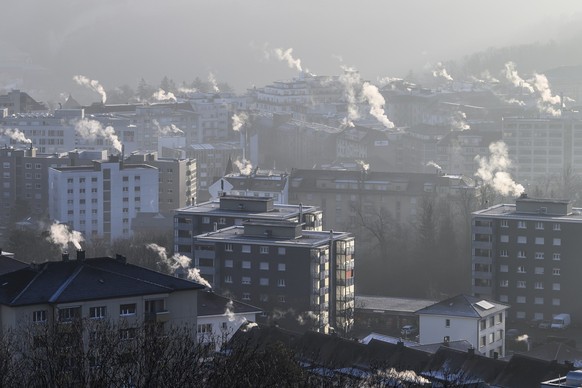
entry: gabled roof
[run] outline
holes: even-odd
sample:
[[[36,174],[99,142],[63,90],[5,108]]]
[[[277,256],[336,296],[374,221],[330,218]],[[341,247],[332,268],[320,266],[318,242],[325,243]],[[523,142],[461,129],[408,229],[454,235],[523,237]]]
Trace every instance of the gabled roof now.
[[[12,256],[12,254],[7,255],[5,254],[0,254],[0,275],[8,273],[21,269],[28,267],[28,264],[15,259]]]
[[[501,311],[506,310],[510,306],[493,301],[461,294],[416,311],[416,314],[421,315],[432,315],[451,316],[473,318],[482,318]]]
[[[48,262],[26,268],[0,276],[0,304],[15,306],[54,303],[68,303],[84,301],[166,293],[177,291],[203,289],[203,285],[187,280],[178,278],[107,257],[89,259]]]
[[[210,291],[198,293],[198,317],[209,316],[223,315],[226,313],[227,305],[231,312],[235,314],[256,313],[263,312],[260,308],[221,296]]]
[[[504,387],[527,388],[540,386],[540,382],[567,375],[568,371],[575,369],[570,365],[560,364],[554,361],[546,361],[532,358],[522,355],[514,354],[506,366],[494,381],[492,385],[496,387]]]

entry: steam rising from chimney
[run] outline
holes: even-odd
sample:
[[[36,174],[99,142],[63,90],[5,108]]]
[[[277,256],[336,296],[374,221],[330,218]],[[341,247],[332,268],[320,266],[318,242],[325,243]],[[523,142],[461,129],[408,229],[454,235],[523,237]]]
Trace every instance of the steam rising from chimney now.
[[[362,92],[364,97],[367,101],[370,106],[370,114],[376,118],[384,127],[389,128],[394,128],[394,125],[388,118],[385,114],[384,108],[385,100],[383,96],[380,93],[377,87],[367,82],[365,82],[362,87]]]
[[[520,184],[518,184],[511,179],[510,175],[506,170],[510,167],[511,163],[509,158],[506,144],[502,140],[489,145],[490,156],[488,158],[477,155],[475,158],[479,163],[480,167],[475,175],[481,178],[487,184],[494,188],[495,191],[504,196],[510,195],[517,196],[524,192],[524,187]]]
[[[317,322],[320,318],[312,311],[304,311],[303,313],[299,314],[296,318],[297,322],[302,326],[308,323],[309,323],[309,321],[313,322]]]
[[[201,276],[198,268],[190,268],[191,260],[189,257],[183,255],[177,254],[177,253],[170,257],[168,257],[167,253],[165,248],[158,245],[154,243],[146,244],[146,248],[156,252],[164,264],[169,267],[172,273],[178,270],[186,270],[188,279],[194,281],[207,287],[212,288],[210,284]]]
[[[153,119],[152,122],[157,128],[157,131],[159,135],[166,136],[172,134],[184,134],[184,132],[174,124],[167,126],[162,127],[157,120]]]
[[[169,92],[167,92],[161,88],[159,88],[159,90],[152,95],[152,98],[158,101],[177,101],[177,99],[173,93]]]
[[[94,140],[99,137],[104,138],[108,140],[112,143],[112,147],[116,150],[121,153],[122,149],[122,145],[118,137],[115,133],[114,127],[108,126],[104,128],[101,123],[95,120],[90,120],[85,118],[76,122],[75,126],[75,130],[79,136],[87,140]]]
[[[286,61],[289,67],[298,71],[301,72],[303,71],[301,64],[301,60],[293,58],[292,54],[293,50],[293,48],[289,48],[286,50],[284,50],[280,48],[276,48],[274,51],[278,59],[282,61]]]
[[[360,87],[361,83],[360,73],[356,70],[342,65],[343,72],[339,79],[340,83],[344,86],[344,95],[347,105],[347,116],[343,119],[342,124],[343,126],[352,127],[354,126],[353,121],[360,118],[357,102],[358,102],[356,89]]]
[[[82,75],[75,75],[72,79],[80,85],[85,86],[98,93],[101,95],[101,100],[103,104],[105,104],[107,99],[107,96],[105,90],[101,84],[96,80],[92,80]]]
[[[222,315],[226,316],[229,322],[234,322],[234,325],[239,327],[244,326],[241,330],[245,332],[253,328],[254,327],[259,326],[254,322],[250,322],[243,316],[236,317],[234,310],[234,304],[232,300],[229,300],[225,307],[225,313]]]
[[[522,334],[524,335],[517,336],[516,339],[517,342],[527,342],[529,338],[530,337],[526,334]]]
[[[465,131],[470,129],[470,126],[467,124],[466,119],[466,114],[462,111],[457,111],[451,116],[450,121],[451,127],[452,130],[461,131]]]
[[[18,129],[4,128],[6,129],[0,129],[0,134],[2,134],[8,137],[14,141],[19,143],[30,144],[32,143],[32,140],[27,138],[24,134],[23,132],[22,132]]]
[[[212,89],[215,93],[219,93],[220,92],[220,88],[219,90],[216,79],[213,73],[211,71],[208,76],[208,82],[209,82]]]
[[[534,93],[534,88],[527,81],[520,77],[516,68],[516,63],[509,61],[504,66],[504,74],[507,80],[511,82],[515,87],[522,88],[526,90],[530,93]]]
[[[244,112],[242,112],[238,114],[233,114],[232,119],[232,124],[233,130],[238,132],[243,127],[241,126],[245,125],[248,119],[248,115]]]
[[[432,72],[432,75],[436,78],[443,78],[448,81],[453,81],[453,80],[452,76],[450,76],[442,63],[443,62],[438,62]]]
[[[243,158],[241,162],[238,159],[233,162],[239,170],[242,175],[250,175],[252,171],[253,167],[250,161],[247,160]]]
[[[362,160],[357,160],[356,162],[364,172],[368,172],[370,165]]]
[[[54,223],[49,227],[49,235],[46,239],[56,244],[60,245],[62,250],[66,251],[69,243],[73,244],[77,250],[81,250],[81,242],[84,241],[84,237],[82,235],[80,231],[70,230],[68,226],[64,224]]]
[[[429,161],[426,165],[426,166],[430,166],[434,167],[439,170],[442,171],[443,169],[438,164],[433,161]]]

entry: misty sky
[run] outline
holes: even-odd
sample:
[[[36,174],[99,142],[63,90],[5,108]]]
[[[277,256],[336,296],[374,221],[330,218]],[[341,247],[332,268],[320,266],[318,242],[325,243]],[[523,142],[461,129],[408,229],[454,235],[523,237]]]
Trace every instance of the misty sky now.
[[[126,83],[134,88],[141,77],[156,85],[165,74],[177,82],[192,81],[197,75],[204,79],[212,72],[219,82],[228,82],[240,92],[253,85],[261,86],[273,80],[291,78],[296,73],[274,57],[266,60],[264,48],[294,48],[293,55],[301,60],[304,67],[317,74],[339,74],[340,57],[344,64],[359,69],[367,79],[390,76],[404,76],[409,69],[419,70],[428,65],[458,57],[493,46],[560,40],[578,31],[582,16],[582,1],[547,1],[515,0],[510,1],[426,0],[362,0],[300,0],[288,1],[266,0],[85,0],[10,0],[3,2],[0,29],[0,76],[11,64],[25,62],[34,69],[37,65],[67,92],[74,92],[83,88],[72,81],[73,75],[80,74],[99,80],[107,89]],[[5,73],[0,82],[8,83]]]

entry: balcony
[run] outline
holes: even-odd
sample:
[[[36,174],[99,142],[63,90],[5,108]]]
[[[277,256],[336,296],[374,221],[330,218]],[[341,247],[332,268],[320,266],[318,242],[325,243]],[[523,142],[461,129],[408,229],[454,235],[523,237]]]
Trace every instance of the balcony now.
[[[473,229],[473,233],[480,234],[486,234],[491,235],[493,232],[492,227],[482,226],[474,226]]]
[[[168,321],[169,321],[170,316],[169,311],[165,310],[166,311],[150,312],[146,312],[144,317],[144,321],[147,323],[164,323]]]

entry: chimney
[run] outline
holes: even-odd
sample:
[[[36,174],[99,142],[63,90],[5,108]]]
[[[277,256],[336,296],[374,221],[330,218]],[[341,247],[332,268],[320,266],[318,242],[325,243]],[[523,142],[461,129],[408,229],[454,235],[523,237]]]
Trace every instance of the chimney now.
[[[85,259],[85,251],[81,249],[80,249],[78,250],[77,251],[77,261],[84,261]]]
[[[62,255],[62,261],[65,262],[69,261],[69,253],[67,252],[63,252]]]
[[[499,353],[498,352],[494,352],[493,355],[493,359],[497,360],[499,356]]]
[[[126,264],[127,261],[125,256],[124,256],[120,254],[116,254],[115,260],[123,264]]]
[[[217,222],[214,222],[213,225],[213,230],[215,233],[218,229]]]
[[[301,225],[302,222],[303,216],[303,204],[301,203],[299,203],[299,212],[298,221]]]
[[[443,341],[443,345],[445,346],[449,346],[450,336],[444,336]]]
[[[467,351],[470,356],[474,356],[475,354],[475,349],[472,345],[471,347],[469,347]]]

